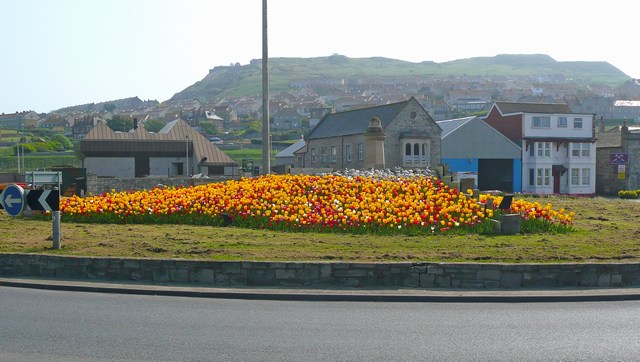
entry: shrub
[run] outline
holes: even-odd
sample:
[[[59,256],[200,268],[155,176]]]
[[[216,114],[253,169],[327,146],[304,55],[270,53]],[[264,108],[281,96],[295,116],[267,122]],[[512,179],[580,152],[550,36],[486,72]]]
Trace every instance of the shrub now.
[[[618,197],[622,199],[637,199],[639,194],[637,190],[621,190],[619,191],[618,192]]]

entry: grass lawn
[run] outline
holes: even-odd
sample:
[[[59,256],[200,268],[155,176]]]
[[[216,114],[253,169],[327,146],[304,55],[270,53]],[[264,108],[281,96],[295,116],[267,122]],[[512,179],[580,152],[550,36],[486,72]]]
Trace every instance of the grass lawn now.
[[[574,220],[575,231],[564,234],[532,234],[507,236],[459,235],[399,236],[353,235],[334,233],[288,233],[227,227],[215,227],[172,225],[114,225],[65,223],[61,225],[62,249],[51,250],[52,225],[50,221],[36,221],[23,216],[12,218],[1,212],[2,236],[0,243],[0,252],[42,253],[64,255],[152,258],[176,258],[218,260],[326,261],[395,262],[506,262],[512,263],[601,262],[640,262],[640,226],[637,221],[640,211],[640,202],[633,200],[594,198],[549,197],[536,199],[542,203],[551,202],[555,210],[563,207],[576,213]]]

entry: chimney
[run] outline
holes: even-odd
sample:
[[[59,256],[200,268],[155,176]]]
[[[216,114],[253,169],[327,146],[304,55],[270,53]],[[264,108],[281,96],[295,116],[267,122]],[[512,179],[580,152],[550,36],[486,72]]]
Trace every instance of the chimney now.
[[[133,120],[133,128],[135,131],[138,127],[138,120],[139,119],[135,118]]]
[[[603,117],[604,116],[601,116],[599,126],[599,131],[602,133],[606,132],[605,131],[605,123]]]

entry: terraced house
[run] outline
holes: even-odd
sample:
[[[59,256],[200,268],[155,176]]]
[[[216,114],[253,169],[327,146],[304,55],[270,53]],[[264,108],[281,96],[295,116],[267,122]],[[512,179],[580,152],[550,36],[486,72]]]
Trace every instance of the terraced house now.
[[[522,148],[522,184],[521,191],[526,193],[547,194],[594,194],[596,181],[596,139],[594,135],[593,114],[574,113],[566,103],[527,103],[495,102],[484,120]]]

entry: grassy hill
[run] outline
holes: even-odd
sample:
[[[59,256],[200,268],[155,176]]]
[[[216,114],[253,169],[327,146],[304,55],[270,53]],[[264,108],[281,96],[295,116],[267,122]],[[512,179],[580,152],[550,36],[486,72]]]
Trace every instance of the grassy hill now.
[[[490,57],[478,57],[438,63],[428,61],[416,63],[379,57],[367,58],[350,58],[340,55],[312,58],[269,58],[269,74],[270,88],[272,92],[287,91],[291,81],[309,79],[336,79],[363,78],[376,79],[429,77],[435,75],[448,76],[517,76],[562,75],[569,79],[587,83],[602,83],[617,87],[631,78],[607,62],[591,62],[583,61],[559,62],[546,55],[505,55]],[[260,60],[253,60],[249,65],[225,66],[215,67],[206,77],[176,94],[172,99],[210,99],[221,96],[256,95],[261,94],[262,65]]]

